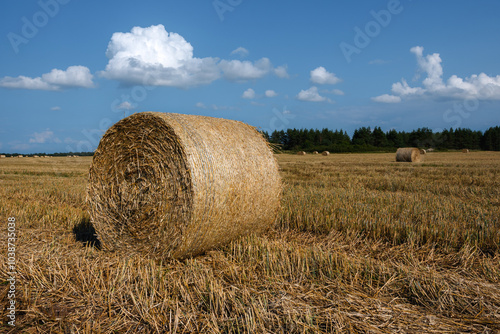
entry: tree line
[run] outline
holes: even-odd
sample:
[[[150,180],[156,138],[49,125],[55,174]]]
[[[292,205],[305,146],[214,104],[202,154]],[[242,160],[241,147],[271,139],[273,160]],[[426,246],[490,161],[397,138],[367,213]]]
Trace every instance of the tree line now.
[[[392,130],[385,132],[379,127],[372,128],[364,127],[355,130],[352,138],[344,130],[316,129],[299,129],[275,130],[270,134],[264,131],[263,135],[270,143],[279,145],[281,149],[296,151],[300,150],[309,151],[354,152],[385,151],[393,151],[399,147],[417,147],[426,149],[431,148],[442,150],[457,150],[462,149],[500,151],[500,126],[491,127],[484,132],[471,130],[466,128],[447,129],[437,132],[425,127],[409,132]]]

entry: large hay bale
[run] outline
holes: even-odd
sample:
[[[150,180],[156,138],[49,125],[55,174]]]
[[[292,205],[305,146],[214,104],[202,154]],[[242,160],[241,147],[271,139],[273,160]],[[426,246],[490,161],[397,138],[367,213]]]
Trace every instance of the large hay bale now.
[[[329,151],[323,151],[322,154],[323,156],[327,156],[331,154],[330,153]]]
[[[304,155],[308,154],[304,151],[301,151],[297,152],[297,155]]]
[[[463,148],[462,153],[469,153],[470,152],[469,149],[464,149]]]
[[[6,158],[6,155],[0,155],[0,158]]]
[[[421,160],[420,150],[418,148],[414,148],[408,147],[410,148],[398,148],[397,152],[396,153],[396,161],[401,162],[420,162]]]
[[[90,170],[87,197],[90,216],[100,240],[105,248],[146,253],[158,258],[182,258],[196,255],[216,246],[224,244],[239,236],[266,230],[276,219],[279,207],[282,186],[277,163],[267,142],[255,128],[241,122],[209,117],[155,112],[145,112],[134,114],[116,123],[104,134],[94,155]]]

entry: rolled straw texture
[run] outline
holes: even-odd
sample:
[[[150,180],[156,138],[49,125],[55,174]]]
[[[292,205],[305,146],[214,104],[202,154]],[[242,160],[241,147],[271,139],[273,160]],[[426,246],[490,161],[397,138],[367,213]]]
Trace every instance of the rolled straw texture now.
[[[155,112],[145,112],[132,115],[113,125],[103,136],[95,153],[90,170],[87,197],[90,216],[101,242],[105,248],[145,253],[162,258],[183,258],[200,254],[212,248],[229,242],[239,236],[266,230],[275,221],[278,212],[282,187],[277,163],[265,139],[252,127],[241,122],[209,117]]]
[[[401,162],[419,162],[421,161],[421,157],[420,150],[417,148],[398,148],[397,152],[396,153],[396,161]]]

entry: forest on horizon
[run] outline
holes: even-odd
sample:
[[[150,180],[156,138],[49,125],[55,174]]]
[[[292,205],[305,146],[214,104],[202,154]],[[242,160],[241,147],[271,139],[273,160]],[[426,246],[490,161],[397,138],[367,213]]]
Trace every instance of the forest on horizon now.
[[[298,129],[276,130],[271,133],[262,132],[263,136],[271,143],[279,146],[281,150],[290,151],[327,151],[340,153],[348,152],[394,151],[399,147],[416,147],[425,149],[432,148],[443,151],[464,149],[477,150],[500,151],[500,126],[491,127],[484,132],[472,130],[466,128],[448,129],[437,132],[425,127],[409,132],[392,130],[385,132],[379,127],[362,127],[354,131],[352,138],[344,130],[316,129]]]

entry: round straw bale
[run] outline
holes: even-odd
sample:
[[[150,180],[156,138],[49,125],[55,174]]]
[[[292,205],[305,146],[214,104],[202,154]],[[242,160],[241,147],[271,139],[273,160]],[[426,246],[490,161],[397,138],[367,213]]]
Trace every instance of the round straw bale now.
[[[421,155],[425,155],[427,153],[425,149],[421,149],[420,152]]]
[[[266,230],[275,221],[279,208],[282,187],[277,163],[267,142],[255,128],[241,122],[210,117],[153,112],[135,113],[117,123],[104,134],[94,155],[89,174],[87,197],[90,216],[100,240],[105,248],[137,252],[159,258],[183,258],[200,254],[211,248],[227,243],[239,236]]]
[[[318,155],[319,154],[318,151],[314,151],[313,154]]]
[[[420,150],[417,148],[413,148],[409,147],[411,148],[398,148],[397,152],[396,153],[396,161],[401,162],[420,162],[421,160]]]
[[[322,154],[323,156],[327,156],[331,154],[330,153],[329,151],[323,151]]]
[[[6,158],[6,156],[4,155],[0,155],[0,158]]]
[[[304,155],[308,154],[304,151],[301,151],[297,152],[297,155]]]
[[[463,148],[462,153],[469,153],[470,152],[469,149],[464,149]]]

